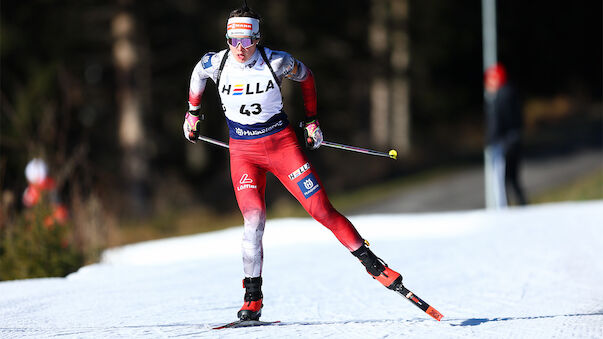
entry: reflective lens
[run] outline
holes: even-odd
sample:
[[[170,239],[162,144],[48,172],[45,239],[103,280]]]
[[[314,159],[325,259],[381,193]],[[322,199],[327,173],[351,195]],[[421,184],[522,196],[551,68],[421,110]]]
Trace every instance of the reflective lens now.
[[[247,49],[247,48],[251,47],[254,43],[253,39],[251,38],[227,38],[227,41],[231,46],[236,48],[239,45],[237,44],[241,44],[242,47]]]

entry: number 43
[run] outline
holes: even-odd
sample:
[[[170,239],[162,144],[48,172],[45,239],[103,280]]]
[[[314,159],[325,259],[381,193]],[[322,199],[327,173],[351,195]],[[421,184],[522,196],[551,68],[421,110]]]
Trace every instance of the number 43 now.
[[[240,112],[242,114],[249,116],[252,114],[256,115],[260,113],[262,111],[261,106],[259,103],[255,103],[250,105],[248,105],[254,108],[253,112],[249,110],[245,104],[241,105]]]

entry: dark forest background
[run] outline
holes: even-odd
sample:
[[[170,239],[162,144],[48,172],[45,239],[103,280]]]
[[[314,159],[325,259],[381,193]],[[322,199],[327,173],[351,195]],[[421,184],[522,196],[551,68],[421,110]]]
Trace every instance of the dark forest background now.
[[[190,144],[181,136],[191,71],[204,53],[226,48],[224,36],[226,18],[231,10],[240,6],[240,1],[97,1],[3,0],[0,5],[1,108],[0,177],[2,204],[1,227],[17,219],[23,208],[19,199],[27,184],[23,170],[30,158],[44,157],[57,181],[61,198],[69,204],[73,221],[101,246],[129,241],[107,230],[107,225],[122,228],[141,220],[160,225],[168,235],[176,216],[190,215],[189,224],[203,224],[205,216],[237,213],[228,170],[228,153],[209,144]],[[263,43],[273,49],[287,51],[311,68],[317,81],[319,118],[326,140],[385,150],[401,146],[375,137],[372,125],[371,82],[377,77],[398,76],[407,90],[408,130],[404,131],[408,142],[398,162],[324,148],[308,153],[330,193],[341,192],[446,164],[482,163],[484,131],[481,1],[428,0],[322,1],[269,0],[248,2],[264,17],[261,27]],[[601,147],[602,51],[602,2],[537,1],[498,1],[498,55],[523,98],[527,156],[535,157],[581,147]],[[202,111],[207,115],[202,134],[226,141],[227,128],[216,100],[217,96],[211,83],[203,96]],[[285,108],[292,123],[303,119],[301,94],[295,82],[284,86]],[[405,44],[399,45],[390,35],[384,55],[371,42],[371,26],[401,33]],[[269,204],[288,197],[288,193],[271,179],[267,198]],[[396,46],[403,46],[400,56],[408,62],[401,68],[386,65]],[[392,8],[402,8],[398,17]]]

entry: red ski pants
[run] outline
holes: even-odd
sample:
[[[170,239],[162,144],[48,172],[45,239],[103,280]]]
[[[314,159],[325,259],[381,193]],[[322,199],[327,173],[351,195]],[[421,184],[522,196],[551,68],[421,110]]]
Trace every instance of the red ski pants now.
[[[332,231],[336,237],[348,250],[353,251],[359,248],[364,241],[349,220],[333,208],[325,192],[323,185],[298,144],[296,136],[291,127],[287,128],[274,134],[256,139],[246,140],[229,139],[231,176],[237,201],[244,219],[244,232],[242,248],[245,275],[249,277],[256,277],[261,275],[263,255],[262,246],[262,239],[265,222],[265,197],[266,173],[270,172],[275,175],[286,188],[302,205],[313,218]]]

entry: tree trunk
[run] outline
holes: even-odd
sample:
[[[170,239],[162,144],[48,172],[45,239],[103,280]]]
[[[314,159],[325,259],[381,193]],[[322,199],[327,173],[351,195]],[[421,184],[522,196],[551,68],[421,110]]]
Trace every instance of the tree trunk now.
[[[408,0],[390,0],[391,6],[390,14],[391,16],[391,50],[390,59],[392,72],[391,73],[392,78],[391,82],[392,116],[390,138],[391,145],[396,147],[399,153],[404,154],[410,152],[410,141],[409,82],[408,75],[409,53],[408,43],[409,39],[408,34]]]
[[[126,191],[125,195],[127,212],[137,216],[146,213],[147,188],[146,183],[149,169],[144,136],[143,117],[149,92],[148,73],[148,64],[146,60],[146,49],[142,41],[142,36],[132,11],[128,10],[127,5],[128,1],[120,1],[121,8],[112,20],[113,52],[113,58],[116,71],[116,95],[118,118],[118,130],[119,144],[122,150],[122,160],[121,169]]]
[[[379,146],[384,146],[388,143],[389,135],[389,130],[388,126],[389,122],[390,104],[388,77],[389,72],[388,53],[389,44],[388,41],[388,29],[387,25],[388,17],[388,0],[372,0],[371,7],[369,30],[369,45],[373,59],[372,66],[373,79],[371,81],[370,97],[371,111],[371,139],[373,144]]]
[[[372,0],[369,30],[369,44],[373,57],[372,70],[373,76],[370,93],[371,99],[371,135],[372,143],[378,147],[396,147],[400,153],[407,153],[410,149],[410,127],[408,65],[409,61],[408,34],[408,0]]]

